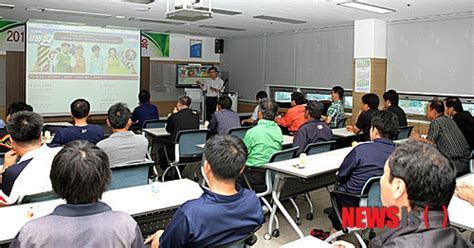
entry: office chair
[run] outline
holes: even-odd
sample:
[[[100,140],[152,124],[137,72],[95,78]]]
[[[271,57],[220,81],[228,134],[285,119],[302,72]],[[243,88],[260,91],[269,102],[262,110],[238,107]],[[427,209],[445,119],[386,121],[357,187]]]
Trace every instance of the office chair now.
[[[330,192],[330,196],[332,205],[336,213],[338,219],[342,224],[342,215],[336,199],[337,196],[348,197],[359,199],[359,207],[382,207],[381,197],[380,180],[381,176],[369,178],[365,184],[360,194],[351,193],[334,190],[335,191]],[[330,242],[339,237],[348,233],[354,233],[362,248],[366,248],[367,246],[360,233],[358,232],[364,230],[368,227],[362,228],[344,228],[329,236],[324,242]],[[367,226],[367,219],[362,222]],[[369,237],[373,236],[372,231]],[[366,215],[363,216],[366,217]]]
[[[241,127],[237,128],[233,128],[229,130],[228,134],[233,135],[243,140],[243,137],[244,139],[246,132],[252,127]]]
[[[202,161],[202,157],[203,151],[198,145],[205,144],[209,136],[209,130],[182,130],[177,133],[176,138],[174,144],[175,152],[174,150],[175,157],[174,161],[170,161],[166,147],[164,147],[165,151],[165,156],[169,166],[164,170],[162,177],[163,182],[167,173],[173,168],[175,168],[178,175],[179,179],[183,179],[182,178],[181,172],[178,167],[183,165],[199,163]]]
[[[256,194],[270,211],[272,210],[272,207],[268,201],[265,197],[267,196],[271,196],[272,192],[272,184],[273,180],[272,175],[270,170],[266,169],[261,169],[265,171],[265,185],[251,185],[243,172],[242,175],[249,189],[253,190],[255,188],[261,189],[265,186],[265,190],[262,192],[256,192]],[[288,149],[274,153],[270,159],[269,163],[282,161],[292,159],[295,155],[299,147],[294,147],[289,149]],[[275,214],[275,221],[276,227],[274,230],[270,230],[270,224],[268,227],[268,232],[264,236],[264,240],[270,240],[272,236],[275,237],[279,237],[280,234],[279,229],[279,223],[278,219]],[[292,205],[296,205],[293,199]]]
[[[398,132],[396,139],[397,140],[408,139],[410,137],[412,130],[415,127],[413,126],[406,126],[402,127],[399,127]]]
[[[344,117],[339,120],[338,121],[336,127],[337,128],[344,128],[345,126],[346,120],[347,122],[348,117]]]
[[[142,124],[142,129],[149,128],[164,128],[166,126],[167,120],[161,120],[155,119],[153,120],[148,120],[144,121],[143,126]]]
[[[474,173],[474,148],[472,151],[471,149],[470,162],[469,160],[470,169],[470,173]]]
[[[111,183],[108,189],[109,190],[117,189],[136,186],[149,184],[148,183],[150,169],[154,166],[155,162],[146,158],[145,160],[141,161],[135,161],[127,163],[121,165],[117,165],[111,168],[112,172],[112,178]]]
[[[253,246],[257,241],[257,237],[255,234],[261,227],[263,225],[259,225],[252,229],[252,230],[249,234],[242,238],[236,241],[230,242],[230,243],[218,246],[214,246],[214,248],[245,248]]]

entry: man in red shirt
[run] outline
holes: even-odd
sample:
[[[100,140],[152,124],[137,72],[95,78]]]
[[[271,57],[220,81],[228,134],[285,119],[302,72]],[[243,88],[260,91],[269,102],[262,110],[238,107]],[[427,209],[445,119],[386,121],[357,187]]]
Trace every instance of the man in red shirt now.
[[[307,122],[309,120],[305,116],[305,98],[303,94],[299,92],[293,92],[291,96],[291,107],[283,117],[277,117],[276,122],[281,126],[287,128],[290,133],[296,133],[301,125]]]

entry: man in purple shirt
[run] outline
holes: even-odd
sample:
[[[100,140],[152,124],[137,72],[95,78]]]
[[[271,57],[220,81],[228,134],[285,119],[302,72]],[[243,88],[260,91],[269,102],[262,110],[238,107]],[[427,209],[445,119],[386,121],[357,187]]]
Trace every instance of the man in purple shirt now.
[[[309,119],[309,121],[302,125],[297,132],[294,138],[293,147],[299,147],[297,154],[301,154],[309,144],[314,143],[322,142],[331,140],[333,135],[331,129],[327,124],[320,120],[323,106],[321,102],[315,101],[309,101],[306,106],[305,117]]]
[[[231,110],[232,100],[227,96],[223,96],[218,99],[217,111],[213,115],[209,124],[208,129],[212,131],[217,133],[222,134],[228,133],[229,129],[241,127],[239,118],[238,114]]]
[[[139,106],[136,107],[133,111],[132,117],[131,118],[132,122],[136,123],[136,124],[139,129],[143,127],[143,123],[147,120],[155,120],[159,119],[159,115],[158,108],[154,105],[150,103],[150,93],[146,90],[141,90],[141,91],[138,96],[139,100]]]

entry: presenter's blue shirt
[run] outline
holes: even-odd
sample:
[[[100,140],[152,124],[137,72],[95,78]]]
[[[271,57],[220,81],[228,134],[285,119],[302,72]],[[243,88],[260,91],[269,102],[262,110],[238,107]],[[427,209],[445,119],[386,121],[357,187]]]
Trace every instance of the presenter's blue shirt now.
[[[60,129],[56,132],[53,139],[51,143],[53,145],[64,145],[72,141],[77,140],[85,140],[95,144],[104,138],[104,134],[103,129],[100,125],[89,124],[85,126],[73,126]]]
[[[148,103],[147,103],[137,106],[134,110],[131,118],[133,122],[137,122],[138,120],[138,127],[142,127],[144,122],[147,120],[155,120],[159,119],[159,114],[158,109],[155,105]]]
[[[203,194],[200,198],[189,201],[179,207],[160,239],[160,248],[197,247],[211,247],[225,244],[239,240],[245,237],[256,227],[262,224],[264,220],[261,204],[254,192],[243,188],[237,184],[238,193],[231,196],[220,195],[205,189]]]

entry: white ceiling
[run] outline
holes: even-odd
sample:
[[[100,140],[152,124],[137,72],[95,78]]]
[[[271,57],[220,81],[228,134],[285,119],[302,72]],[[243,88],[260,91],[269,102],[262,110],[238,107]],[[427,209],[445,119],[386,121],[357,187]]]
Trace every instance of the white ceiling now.
[[[0,0],[0,3],[14,4],[15,8],[11,10],[0,9],[0,15],[7,19],[21,20],[36,19],[86,23],[90,25],[110,25],[141,28],[163,32],[167,31],[208,35],[216,37],[232,37],[258,35],[311,29],[341,25],[350,25],[354,20],[372,18],[394,21],[421,17],[442,15],[456,13],[472,16],[474,9],[474,0],[362,0],[365,2],[397,10],[393,14],[377,14],[338,6],[337,3],[346,0],[213,0],[213,7],[217,8],[242,12],[242,14],[233,16],[214,14],[212,19],[191,22],[181,26],[130,21],[128,19],[132,17],[148,18],[165,20],[166,0],[157,0],[153,3],[146,5],[123,2],[119,0]],[[53,14],[25,11],[25,7],[37,7],[61,9],[110,14],[112,18],[96,18],[72,16],[60,14]],[[298,25],[266,21],[251,18],[256,15],[266,15],[307,21],[307,23]],[[246,29],[246,31],[229,31],[197,27],[203,24],[214,25]],[[150,7],[149,11],[145,12],[136,10],[145,7]],[[125,16],[125,19],[117,19],[116,16]]]

